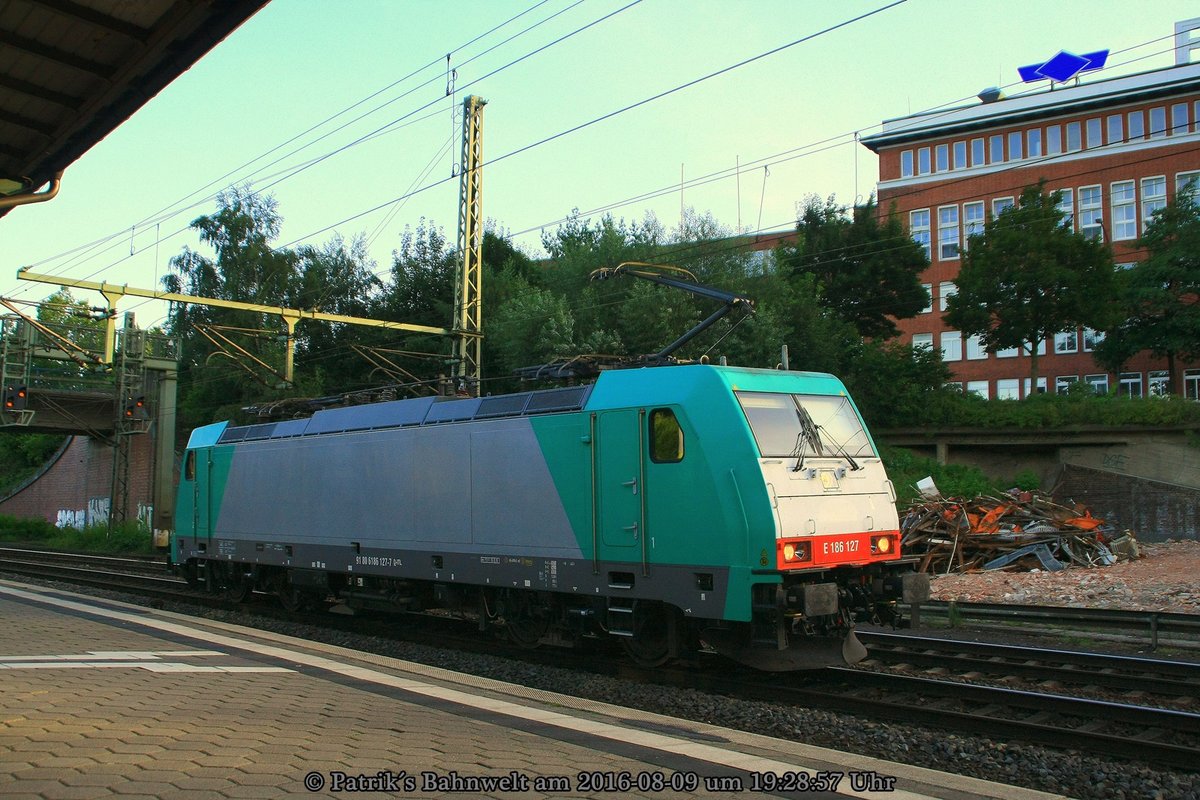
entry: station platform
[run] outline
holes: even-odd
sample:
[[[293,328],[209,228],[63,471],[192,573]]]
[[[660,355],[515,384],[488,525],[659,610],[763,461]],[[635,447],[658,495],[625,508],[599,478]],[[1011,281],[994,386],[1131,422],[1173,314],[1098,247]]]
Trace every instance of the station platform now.
[[[64,800],[100,798],[214,798],[343,797],[364,793],[393,797],[598,798],[745,797],[865,798],[897,800],[992,798],[1043,800],[1061,797],[541,691],[248,628],[8,581],[0,581],[0,791],[6,800]]]

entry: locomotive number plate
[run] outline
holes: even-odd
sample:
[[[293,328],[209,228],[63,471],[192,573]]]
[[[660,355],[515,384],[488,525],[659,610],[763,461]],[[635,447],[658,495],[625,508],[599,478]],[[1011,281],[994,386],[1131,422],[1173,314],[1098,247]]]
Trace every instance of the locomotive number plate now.
[[[818,537],[813,542],[814,563],[822,564],[870,560],[871,555],[870,540],[870,534],[864,533],[836,536]]]

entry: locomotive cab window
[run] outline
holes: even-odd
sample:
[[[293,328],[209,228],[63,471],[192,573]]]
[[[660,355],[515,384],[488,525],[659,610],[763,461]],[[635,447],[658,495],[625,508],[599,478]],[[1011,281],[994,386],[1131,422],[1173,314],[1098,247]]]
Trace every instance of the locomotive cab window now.
[[[659,463],[675,463],[681,461],[684,455],[684,437],[682,429],[674,413],[669,409],[654,409],[649,415],[650,437],[650,453],[652,461]]]
[[[735,393],[746,417],[763,458],[798,457],[874,457],[875,453],[862,423],[847,397],[843,395],[814,395],[782,394],[740,391]]]
[[[184,476],[187,481],[195,480],[195,475],[196,471],[195,466],[195,451],[190,450],[186,452],[184,468]]]

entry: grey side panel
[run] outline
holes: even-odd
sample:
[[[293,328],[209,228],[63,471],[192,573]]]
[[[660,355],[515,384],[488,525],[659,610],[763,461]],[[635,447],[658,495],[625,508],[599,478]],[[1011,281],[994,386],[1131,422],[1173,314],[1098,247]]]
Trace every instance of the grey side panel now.
[[[581,552],[528,419],[523,418],[243,443],[236,448],[216,527],[220,536],[265,542],[359,544],[362,548],[417,547],[452,552],[506,553],[515,549],[541,556],[578,557]]]

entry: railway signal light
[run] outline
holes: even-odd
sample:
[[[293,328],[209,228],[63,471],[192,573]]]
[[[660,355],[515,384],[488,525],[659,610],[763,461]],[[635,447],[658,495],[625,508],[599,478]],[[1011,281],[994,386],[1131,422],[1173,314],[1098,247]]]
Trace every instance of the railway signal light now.
[[[144,395],[143,396],[127,397],[125,403],[124,414],[125,420],[145,420],[149,419],[149,412],[146,406]]]
[[[4,410],[15,412],[23,410],[26,408],[28,397],[27,387],[23,385],[13,385],[5,387],[4,392],[3,406]]]

